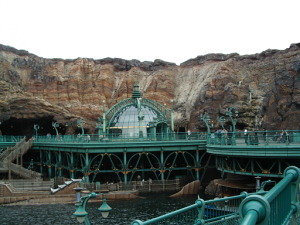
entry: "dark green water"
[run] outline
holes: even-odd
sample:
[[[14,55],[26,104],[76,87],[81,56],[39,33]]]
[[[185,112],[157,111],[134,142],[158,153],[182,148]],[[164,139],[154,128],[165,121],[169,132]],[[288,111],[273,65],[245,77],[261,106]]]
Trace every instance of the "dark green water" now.
[[[193,204],[198,196],[193,196],[177,198],[170,198],[164,195],[149,195],[144,198],[129,200],[124,200],[108,201],[108,204],[113,208],[110,213],[109,217],[105,219],[101,217],[101,213],[97,210],[101,203],[88,203],[87,210],[91,224],[114,225],[130,224],[132,222],[137,219],[144,221],[178,209]],[[70,225],[79,224],[74,216],[72,215],[76,210],[74,204],[58,204],[54,205],[11,206],[0,206],[0,224],[3,225],[56,225]]]

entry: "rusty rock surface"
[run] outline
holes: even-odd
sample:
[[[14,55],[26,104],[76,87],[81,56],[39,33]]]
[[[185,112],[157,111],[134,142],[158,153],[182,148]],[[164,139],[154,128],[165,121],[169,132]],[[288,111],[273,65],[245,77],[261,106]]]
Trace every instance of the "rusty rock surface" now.
[[[108,109],[118,102],[131,97],[134,83],[138,82],[142,96],[174,108],[176,127],[184,127],[193,131],[205,130],[205,125],[199,120],[199,115],[208,112],[216,124],[216,118],[225,114],[226,108],[233,107],[239,111],[239,118],[237,122],[237,129],[249,128],[284,129],[300,129],[300,44],[293,44],[285,50],[267,50],[258,54],[241,56],[235,53],[227,55],[223,54],[209,54],[188,60],[180,65],[159,60],[152,62],[141,62],[137,60],[128,60],[113,58],[107,58],[98,60],[85,58],[69,59],[46,59],[32,54],[23,50],[19,50],[0,44],[0,120],[4,121],[10,118],[25,119],[42,118],[46,116],[53,116],[54,120],[60,123],[70,122],[82,118],[86,120],[86,125],[90,132],[94,131],[97,118],[102,116],[103,108]]]

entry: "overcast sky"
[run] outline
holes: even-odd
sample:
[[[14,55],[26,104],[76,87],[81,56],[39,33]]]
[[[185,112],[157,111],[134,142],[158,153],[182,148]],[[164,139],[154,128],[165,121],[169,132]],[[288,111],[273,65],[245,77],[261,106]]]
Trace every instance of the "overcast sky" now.
[[[44,58],[55,58],[74,59],[79,57],[99,59],[108,57],[128,59],[126,60],[137,59],[141,61],[152,61],[158,59],[179,64],[191,58],[210,53],[222,53],[227,54],[236,52],[242,55],[259,53],[268,49],[286,49],[293,43],[300,43],[300,0],[0,0],[0,44],[8,45],[18,49],[23,49]]]

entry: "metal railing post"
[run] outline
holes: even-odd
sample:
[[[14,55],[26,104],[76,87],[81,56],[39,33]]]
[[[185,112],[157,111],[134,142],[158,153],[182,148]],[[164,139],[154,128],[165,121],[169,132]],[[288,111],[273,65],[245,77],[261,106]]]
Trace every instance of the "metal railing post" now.
[[[291,197],[289,198],[291,202],[286,204],[281,204],[280,207],[283,207],[281,211],[279,208],[279,213],[283,213],[283,208],[287,209],[289,203],[291,207],[294,205],[294,201],[296,197],[296,191],[299,184],[300,178],[300,169],[294,166],[290,167],[286,168],[285,173],[284,171],[285,177],[281,181],[266,194],[263,196],[256,195],[250,196],[243,200],[239,208],[239,212],[241,220],[241,225],[252,225],[256,224],[265,225],[269,222],[271,214],[271,208],[270,203],[281,194],[282,194],[287,186],[291,184]]]

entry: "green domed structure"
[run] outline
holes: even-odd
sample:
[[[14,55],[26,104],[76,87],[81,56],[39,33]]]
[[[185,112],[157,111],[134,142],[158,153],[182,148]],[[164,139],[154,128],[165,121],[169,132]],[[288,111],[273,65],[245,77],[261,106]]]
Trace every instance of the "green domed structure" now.
[[[173,111],[168,109],[164,106],[152,100],[148,99],[142,98],[139,90],[139,86],[135,84],[133,93],[131,98],[126,99],[114,105],[108,112],[103,114],[103,118],[101,119],[102,127],[101,134],[106,135],[124,138],[141,138],[163,136],[167,135],[174,131]]]

